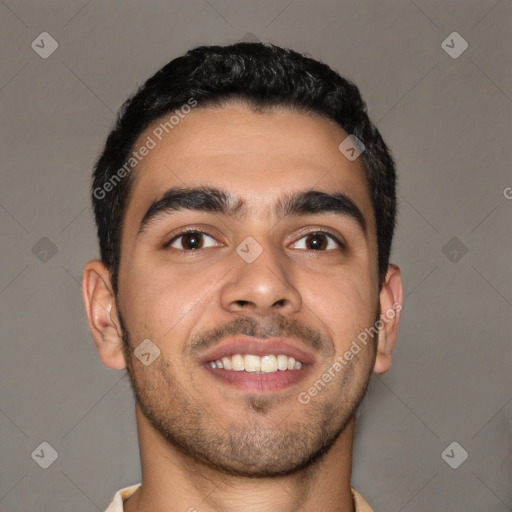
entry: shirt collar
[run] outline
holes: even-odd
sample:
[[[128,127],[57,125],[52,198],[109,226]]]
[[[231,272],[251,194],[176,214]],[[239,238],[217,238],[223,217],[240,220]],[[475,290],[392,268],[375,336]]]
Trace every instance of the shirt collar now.
[[[105,512],[124,512],[123,503],[139,488],[141,483],[121,489],[116,493],[112,502]],[[351,490],[356,512],[373,512],[369,505],[359,493],[355,489],[351,488]]]

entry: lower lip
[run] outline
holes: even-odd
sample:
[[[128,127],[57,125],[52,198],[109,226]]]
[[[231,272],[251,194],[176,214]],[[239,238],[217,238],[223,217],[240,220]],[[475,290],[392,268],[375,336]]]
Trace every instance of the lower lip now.
[[[305,365],[301,370],[293,370],[277,371],[273,373],[261,373],[226,370],[217,368],[213,368],[208,364],[203,366],[210,374],[219,380],[231,386],[241,390],[259,393],[264,393],[280,391],[290,387],[303,380],[309,372],[311,365]]]

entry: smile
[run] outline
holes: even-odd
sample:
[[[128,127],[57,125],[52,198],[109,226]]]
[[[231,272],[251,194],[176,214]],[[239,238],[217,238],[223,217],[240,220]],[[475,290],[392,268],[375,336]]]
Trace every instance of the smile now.
[[[221,369],[238,372],[274,373],[280,371],[301,370],[305,365],[301,362],[292,357],[282,354],[275,355],[273,354],[261,356],[250,354],[234,354],[206,363],[212,368]]]
[[[201,365],[215,381],[239,390],[245,393],[271,393],[283,391],[297,385],[306,379],[314,369],[316,361],[313,355],[299,347],[296,342],[290,342],[282,338],[259,339],[252,337],[241,336],[232,339],[226,340],[202,356],[199,361]]]

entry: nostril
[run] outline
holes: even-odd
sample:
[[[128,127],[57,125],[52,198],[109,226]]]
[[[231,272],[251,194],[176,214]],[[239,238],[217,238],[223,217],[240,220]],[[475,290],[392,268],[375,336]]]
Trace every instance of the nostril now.
[[[249,301],[243,300],[238,300],[237,303],[238,305],[244,307],[242,306],[247,306],[249,303]]]

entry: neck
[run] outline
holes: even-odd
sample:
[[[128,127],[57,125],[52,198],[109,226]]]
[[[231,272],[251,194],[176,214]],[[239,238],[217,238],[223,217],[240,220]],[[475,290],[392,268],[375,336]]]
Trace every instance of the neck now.
[[[124,512],[175,512],[179,511],[202,512],[233,512],[241,510],[245,512],[293,512],[297,511],[350,512],[354,511],[350,486],[352,459],[352,449],[355,419],[351,419],[328,453],[318,462],[292,475],[268,478],[250,478],[227,475],[190,458],[163,439],[151,426],[137,404],[136,411],[142,474],[142,485],[125,503]]]

